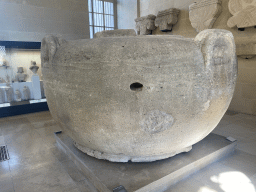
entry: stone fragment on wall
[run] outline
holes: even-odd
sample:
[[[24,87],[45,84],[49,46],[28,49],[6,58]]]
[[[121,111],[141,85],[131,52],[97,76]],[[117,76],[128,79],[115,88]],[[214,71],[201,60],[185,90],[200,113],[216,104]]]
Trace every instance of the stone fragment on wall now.
[[[155,20],[155,26],[160,28],[160,30],[164,32],[171,31],[172,31],[172,27],[177,23],[178,19],[179,10],[174,8],[169,8],[171,9],[162,10],[164,11],[159,11]]]
[[[140,17],[135,19],[136,25],[137,34],[140,35],[147,35],[152,33],[152,29],[153,31],[156,27],[155,24],[155,20],[156,16],[151,14],[143,17]]]
[[[222,10],[221,4],[221,0],[203,0],[201,1],[197,1],[189,6],[189,18],[191,22],[192,27],[198,32],[202,31],[206,29],[211,29],[214,23],[220,14]]]
[[[244,44],[236,44],[236,50],[237,56],[238,56],[245,59],[249,59],[253,58],[256,54],[256,43],[248,43]]]
[[[230,13],[233,15],[228,21],[227,24],[230,28],[237,26],[238,28],[242,28],[251,27],[256,25],[256,0],[230,0],[228,5]]]

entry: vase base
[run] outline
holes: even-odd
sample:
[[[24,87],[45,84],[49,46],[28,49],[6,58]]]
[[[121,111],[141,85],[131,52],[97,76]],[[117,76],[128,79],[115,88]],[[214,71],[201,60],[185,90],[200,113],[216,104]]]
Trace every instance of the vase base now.
[[[94,150],[90,149],[79,144],[75,142],[74,143],[75,147],[79,149],[81,151],[85,153],[90,156],[94,157],[98,159],[104,159],[113,162],[129,162],[127,161],[136,162],[150,162],[168,158],[176,155],[183,152],[189,152],[192,148],[192,146],[190,146],[186,148],[181,149],[171,153],[161,155],[143,156],[129,156],[121,154],[115,155],[117,154],[112,154],[101,152]]]

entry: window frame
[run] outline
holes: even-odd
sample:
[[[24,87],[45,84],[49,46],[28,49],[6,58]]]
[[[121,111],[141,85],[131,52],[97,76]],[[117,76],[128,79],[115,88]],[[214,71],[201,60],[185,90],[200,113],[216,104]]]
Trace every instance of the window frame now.
[[[95,31],[95,27],[101,27],[104,29],[102,30],[111,29],[117,29],[117,0],[97,0],[95,1],[100,1],[104,2],[102,4],[103,12],[101,13],[95,12],[94,9],[94,0],[88,0],[88,6],[89,22],[89,26],[90,38],[93,38],[94,38]],[[114,27],[107,27],[105,21],[105,16],[108,15],[115,17],[114,18]],[[113,3],[113,15],[111,14],[106,14],[105,12],[105,8],[104,3],[107,2]],[[103,25],[95,25],[94,19],[95,14],[102,14],[103,16]],[[90,12],[89,2],[90,1],[91,6],[91,10]],[[91,36],[91,28],[92,26],[92,37]],[[92,24],[91,26],[90,20],[91,20]]]

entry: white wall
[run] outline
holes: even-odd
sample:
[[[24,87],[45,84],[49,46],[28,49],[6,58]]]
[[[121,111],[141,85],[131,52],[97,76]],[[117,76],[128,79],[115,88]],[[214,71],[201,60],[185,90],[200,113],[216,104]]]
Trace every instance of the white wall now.
[[[47,34],[60,34],[64,38],[68,40],[78,39],[89,38],[89,29],[88,6],[87,0],[0,0],[0,41],[35,41],[39,42]]]
[[[135,29],[135,23],[134,19],[138,18],[137,17],[137,0],[117,0],[117,23],[118,29]]]

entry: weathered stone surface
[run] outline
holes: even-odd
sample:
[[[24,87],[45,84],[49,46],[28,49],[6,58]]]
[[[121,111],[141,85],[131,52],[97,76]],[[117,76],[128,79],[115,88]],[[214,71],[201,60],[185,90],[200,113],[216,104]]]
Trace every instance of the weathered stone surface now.
[[[115,30],[109,30],[98,32],[94,35],[94,38],[109,37],[116,37],[131,36],[136,36],[136,33],[134,29],[117,29]]]
[[[157,16],[155,20],[155,26],[160,28],[161,31],[165,32],[169,31],[172,31],[172,27],[177,23],[178,19],[179,10],[174,8],[171,8],[166,10],[158,12]]]
[[[222,10],[221,5],[221,0],[201,0],[203,1],[198,1],[194,3],[189,6],[189,18],[191,22],[192,27],[198,32],[199,32],[206,29],[211,29],[214,23],[220,14]]]
[[[64,41],[56,37],[48,36],[42,40],[42,69],[47,102],[53,117],[62,127],[65,132],[74,140],[77,147],[84,152],[96,158],[122,162],[133,161],[152,161],[169,157],[181,152],[190,150],[192,145],[201,140],[211,132],[217,125],[227,109],[231,100],[234,91],[237,74],[237,61],[234,41],[232,33],[225,30],[206,30],[201,32],[193,39],[170,35],[156,36],[106,37],[73,41]]]
[[[249,59],[253,58],[256,54],[256,43],[248,43],[244,44],[237,44],[236,46],[236,50],[237,56],[241,56],[240,57],[245,59]]]
[[[156,27],[155,24],[155,20],[156,16],[151,14],[143,17],[140,17],[135,19],[136,25],[137,34],[140,35],[147,35],[152,33],[152,29],[153,31]]]
[[[230,13],[233,15],[228,21],[227,24],[230,28],[237,26],[238,28],[242,28],[251,27],[256,25],[256,0],[230,0],[228,5]]]

